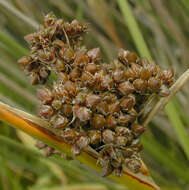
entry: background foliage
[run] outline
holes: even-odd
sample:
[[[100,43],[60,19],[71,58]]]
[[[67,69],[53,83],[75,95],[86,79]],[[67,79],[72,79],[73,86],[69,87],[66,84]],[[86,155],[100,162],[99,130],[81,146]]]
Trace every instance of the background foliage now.
[[[32,87],[17,63],[17,59],[24,55],[28,54],[28,48],[26,43],[23,39],[24,35],[33,32],[38,25],[43,20],[43,16],[52,10],[56,15],[70,21],[75,18],[89,24],[89,32],[85,40],[88,47],[100,47],[105,61],[109,61],[114,58],[119,47],[135,51],[142,56],[151,57],[164,68],[173,67],[177,78],[188,68],[189,53],[188,52],[189,42],[188,38],[189,32],[189,2],[185,0],[132,0],[128,1],[122,0],[68,0],[0,0],[0,100],[21,109],[34,114],[38,102],[35,96],[35,87]],[[47,159],[34,148],[35,141],[24,134],[9,127],[1,121],[0,126],[0,189],[7,190],[11,189],[20,190],[26,189],[31,190],[71,190],[88,189],[90,190],[123,189],[118,185],[99,177],[94,173],[72,161],[66,161],[56,157]],[[148,126],[146,134],[141,138],[144,146],[143,158],[156,182],[164,189],[189,189],[189,150],[188,141],[189,121],[188,117],[189,111],[189,103],[188,99],[189,91],[189,86],[185,85],[184,87],[176,96],[166,108],[166,112],[162,111],[158,114]]]

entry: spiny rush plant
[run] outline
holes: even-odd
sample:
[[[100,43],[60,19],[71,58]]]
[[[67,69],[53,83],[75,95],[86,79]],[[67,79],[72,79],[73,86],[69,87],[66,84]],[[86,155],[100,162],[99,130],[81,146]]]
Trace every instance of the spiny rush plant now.
[[[139,152],[140,153],[142,146],[139,140],[140,135],[146,130],[140,123],[140,113],[145,105],[153,94],[160,96],[169,96],[169,88],[173,82],[174,74],[173,69],[163,70],[154,62],[150,62],[145,58],[140,59],[136,53],[121,49],[119,50],[117,58],[110,63],[104,63],[101,56],[99,47],[88,50],[82,43],[83,36],[87,33],[87,25],[83,24],[76,20],[69,23],[61,19],[57,19],[54,14],[50,13],[44,17],[44,24],[40,26],[38,31],[25,37],[30,47],[30,55],[23,57],[18,61],[23,67],[27,75],[31,76],[31,83],[34,85],[41,85],[37,92],[37,96],[41,103],[38,109],[38,116],[50,123],[49,130],[56,129],[56,135],[72,146],[72,152],[74,156],[79,155],[85,148],[89,146],[99,153],[98,162],[102,167],[102,176],[106,176],[114,172],[115,177],[121,175],[123,165],[136,174],[140,172],[142,164]],[[46,150],[47,155],[59,153],[59,151],[40,142],[37,146]]]

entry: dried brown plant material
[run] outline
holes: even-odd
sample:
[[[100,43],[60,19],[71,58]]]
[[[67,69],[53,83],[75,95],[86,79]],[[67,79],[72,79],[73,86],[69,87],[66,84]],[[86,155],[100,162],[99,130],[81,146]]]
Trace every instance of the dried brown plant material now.
[[[32,84],[41,84],[44,86],[37,91],[37,97],[42,102],[38,110],[38,115],[50,123],[51,127],[58,131],[59,136],[63,138],[65,142],[72,145],[72,152],[76,157],[89,145],[99,153],[98,163],[103,167],[102,172],[102,176],[108,175],[114,171],[115,176],[120,176],[122,172],[122,167],[125,166],[133,172],[139,172],[142,165],[139,153],[142,149],[142,145],[140,144],[139,137],[146,129],[138,123],[138,113],[140,113],[143,104],[144,106],[151,94],[156,94],[162,96],[169,96],[169,88],[174,79],[174,71],[170,69],[164,71],[154,62],[150,62],[145,58],[140,59],[136,53],[121,49],[118,53],[118,57],[109,64],[103,62],[101,56],[99,48],[94,48],[89,50],[83,46],[82,41],[83,36],[87,31],[87,26],[79,21],[75,20],[71,22],[67,22],[62,19],[57,19],[55,15],[51,13],[45,16],[43,25],[41,25],[38,31],[25,37],[30,47],[30,55],[17,60],[24,69],[27,75],[30,75]],[[54,149],[45,145],[38,147],[46,149],[46,154],[51,155],[58,152]],[[56,74],[57,79],[51,84],[46,85],[51,73]]]

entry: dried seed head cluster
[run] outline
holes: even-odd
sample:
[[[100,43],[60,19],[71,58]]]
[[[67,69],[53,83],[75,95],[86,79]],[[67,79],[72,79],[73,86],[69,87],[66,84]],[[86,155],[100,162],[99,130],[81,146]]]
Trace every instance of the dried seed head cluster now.
[[[20,59],[19,62],[24,68],[26,73],[30,75],[32,84],[43,84],[44,86],[36,92],[41,104],[38,111],[38,115],[48,121],[54,128],[60,130],[59,135],[68,143],[72,145],[72,151],[74,155],[78,156],[85,147],[90,146],[99,152],[98,162],[103,166],[102,175],[105,176],[113,172],[117,176],[121,175],[123,165],[134,172],[139,172],[141,167],[140,157],[139,153],[142,149],[142,145],[140,144],[139,137],[146,129],[137,122],[141,107],[148,99],[149,95],[155,93],[161,96],[166,96],[170,93],[168,87],[172,84],[174,75],[173,70],[167,70],[163,71],[156,63],[150,62],[145,58],[141,59],[135,53],[121,49],[118,54],[117,59],[108,64],[101,63],[100,49],[96,48],[88,50],[81,45],[82,37],[87,31],[87,26],[74,19],[70,24],[61,19],[57,19],[53,14],[49,14],[45,17],[43,26],[41,26],[38,32],[28,35],[25,38],[29,44],[31,49],[30,55]],[[45,85],[51,72],[53,72],[59,77],[51,86]],[[52,154],[54,149],[50,151]]]

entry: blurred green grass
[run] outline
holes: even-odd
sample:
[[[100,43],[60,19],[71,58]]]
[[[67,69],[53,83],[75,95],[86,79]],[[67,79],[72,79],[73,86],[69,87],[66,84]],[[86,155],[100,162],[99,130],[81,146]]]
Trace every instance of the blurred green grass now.
[[[123,0],[115,1],[117,0],[72,0],[68,1],[64,0],[49,0],[45,1],[41,0],[0,0],[0,100],[34,114],[38,103],[35,97],[35,92],[36,88],[31,86],[28,79],[24,76],[23,72],[17,63],[17,59],[28,53],[28,48],[23,38],[27,34],[34,31],[38,23],[42,22],[43,16],[52,10],[58,17],[62,17],[66,20],[78,19],[89,24],[89,33],[85,39],[85,42],[89,48],[97,46],[101,48],[103,55],[105,61],[111,61],[116,54],[119,46],[130,50],[134,50],[142,56],[151,57],[164,68],[173,67],[176,73],[176,79],[188,68],[189,64],[188,62],[189,58],[188,50],[189,44],[188,38],[189,32],[189,3],[185,0],[132,0],[128,1],[127,8],[123,7],[127,1]],[[8,128],[6,124],[0,122],[0,163],[1,167],[0,174],[0,189],[6,190],[13,189],[18,190],[27,189],[32,190],[72,188],[73,183],[78,189],[82,184],[86,186],[90,185],[89,189],[121,189],[117,185],[113,185],[105,179],[102,179],[87,169],[74,162],[66,161],[56,157],[48,159],[44,159],[42,155],[26,145],[22,139],[14,129]],[[188,189],[189,179],[189,162],[187,157],[189,149],[187,145],[188,140],[184,141],[189,135],[189,122],[188,118],[189,110],[189,103],[188,98],[189,92],[189,88],[186,84],[183,89],[177,94],[170,107],[166,108],[167,114],[163,111],[158,114],[149,125],[148,130],[142,138],[144,147],[143,156],[145,162],[150,170],[155,181],[164,189]],[[64,173],[66,180],[61,181],[52,168],[47,163],[49,160],[56,164],[60,170]]]

